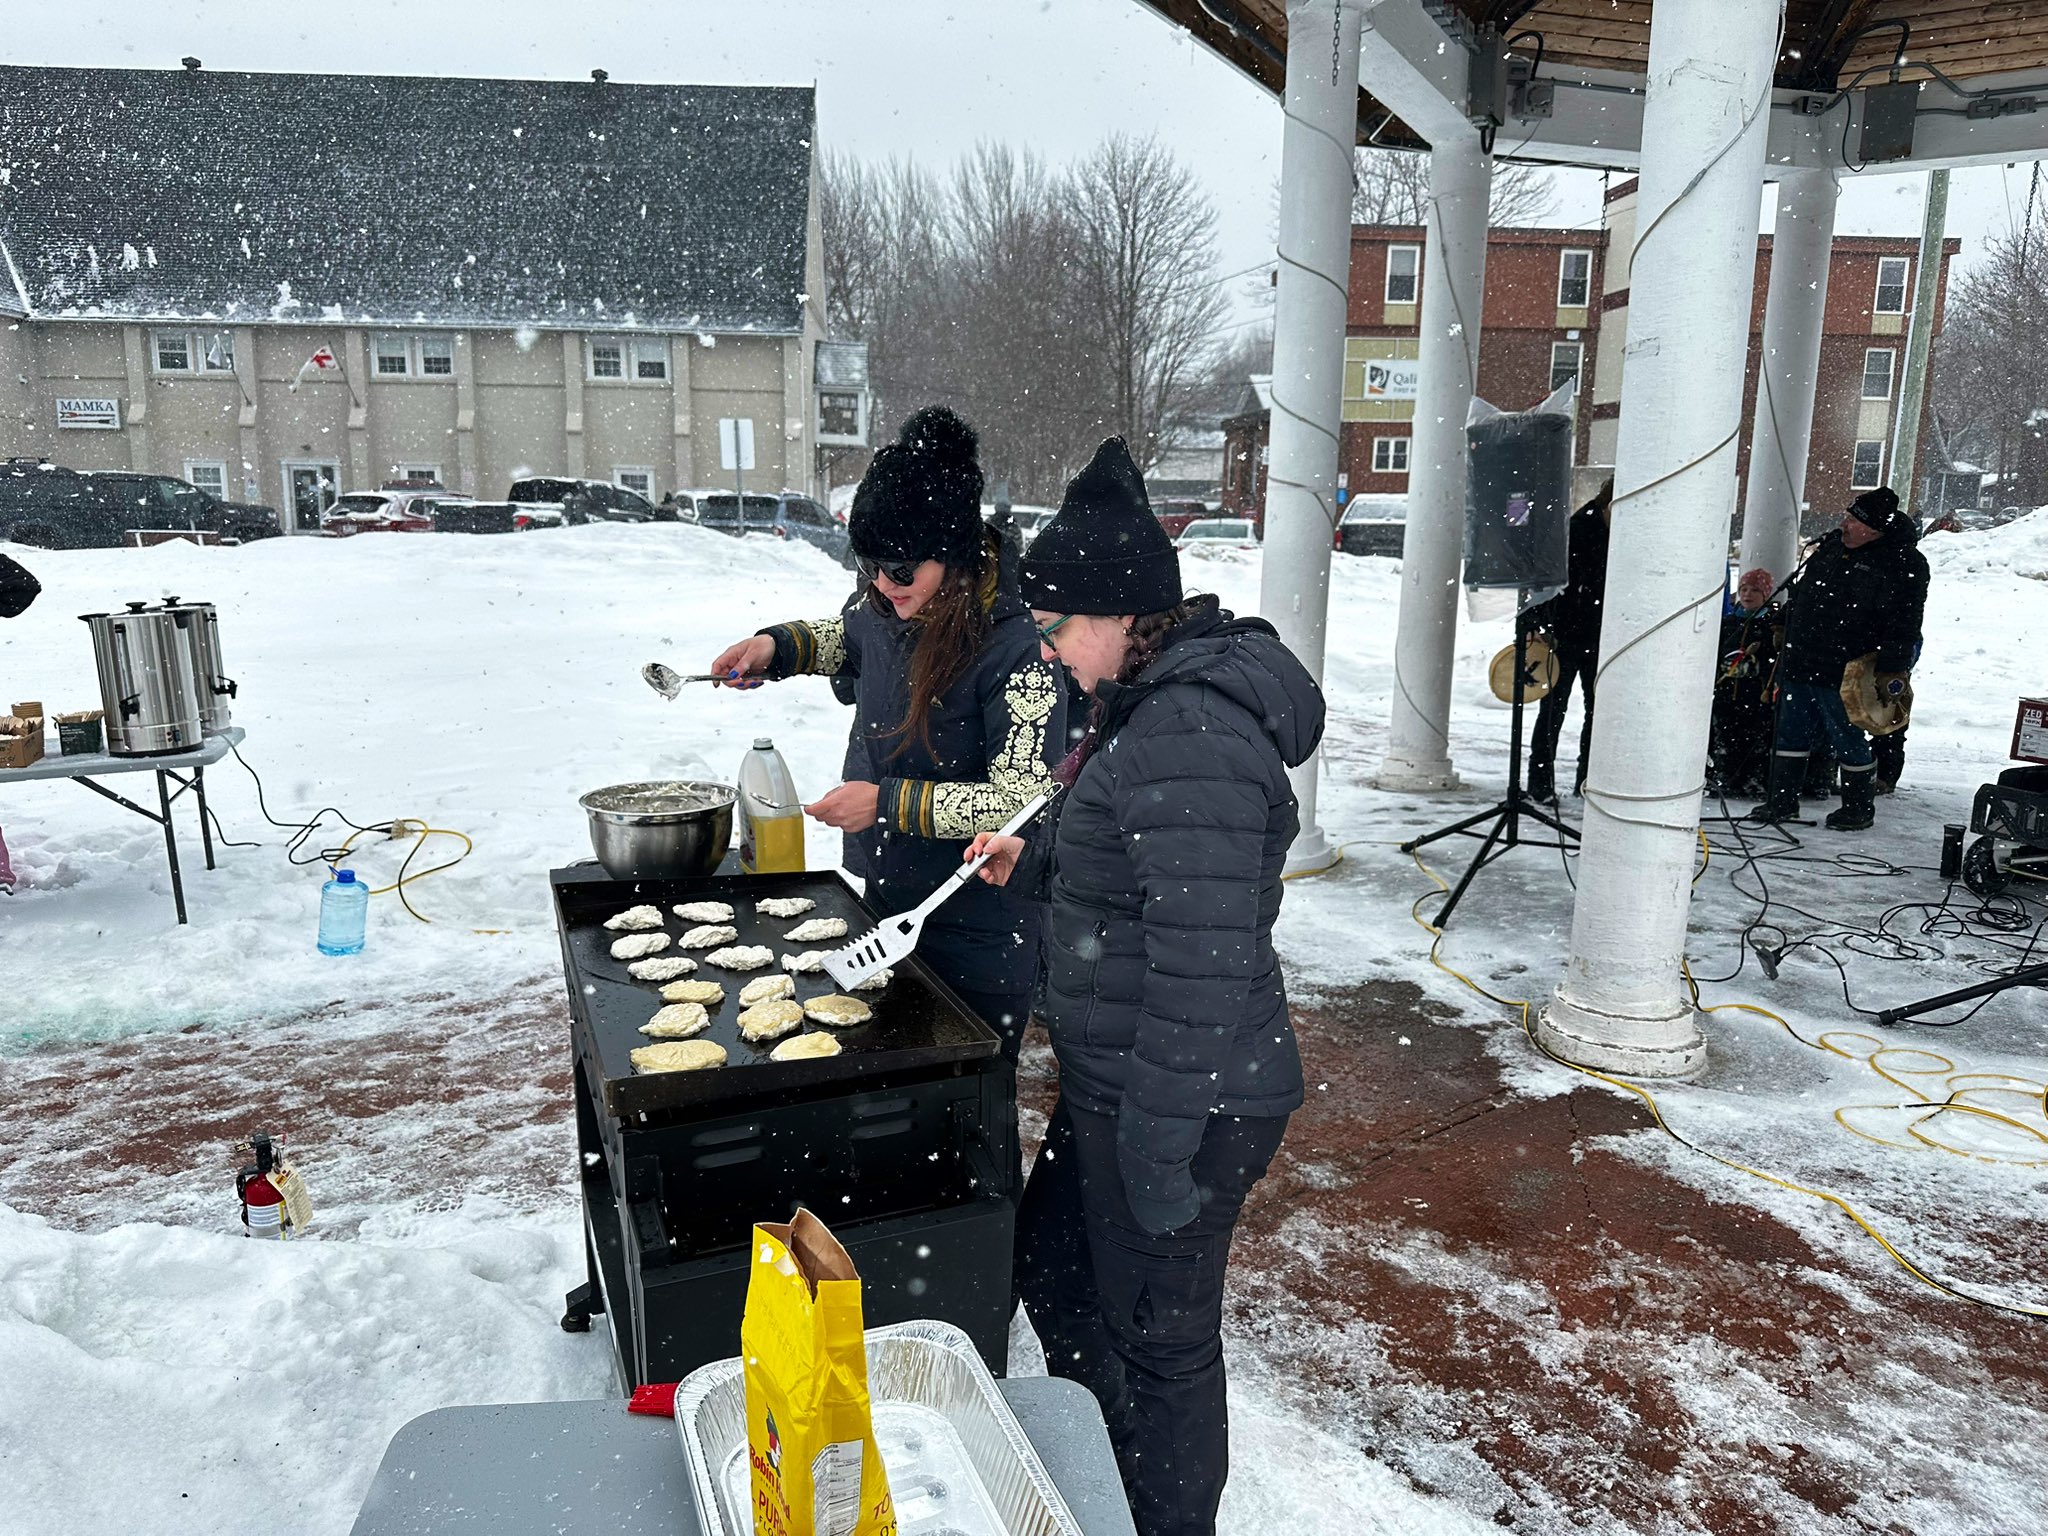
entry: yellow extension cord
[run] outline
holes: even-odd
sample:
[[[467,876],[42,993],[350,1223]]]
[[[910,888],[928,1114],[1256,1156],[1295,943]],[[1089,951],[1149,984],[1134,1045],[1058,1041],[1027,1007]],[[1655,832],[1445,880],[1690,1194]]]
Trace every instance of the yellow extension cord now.
[[[453,857],[415,873],[406,873],[389,885],[369,888],[371,896],[398,891],[404,886],[453,867],[468,857],[475,847],[468,835],[456,830],[438,828],[408,819],[405,824],[418,828],[418,836],[422,844],[428,836],[442,836],[457,839],[462,845],[462,850]],[[365,834],[356,830],[340,845],[343,857],[353,851],[357,838]],[[418,921],[431,925],[432,920],[417,911],[401,896],[406,911]],[[472,933],[486,935],[503,934],[511,930],[499,928],[472,928]]]
[[[1900,1150],[1932,1149],[1987,1162],[2026,1167],[2048,1164],[2048,1158],[2002,1158],[1949,1146],[1921,1129],[1948,1112],[1980,1116],[2018,1130],[2048,1148],[2048,1137],[2033,1127],[1990,1108],[1963,1100],[1965,1094],[1999,1094],[2040,1100],[2048,1116],[2048,1085],[2002,1074],[1954,1072],[1954,1063],[1936,1053],[1901,1047],[1885,1047],[1873,1037],[1840,1030],[1821,1036],[1818,1044],[1806,1040],[1784,1019],[1759,1005],[1733,1003],[1701,1008],[1705,1012],[1739,1011],[1771,1019],[1799,1043],[1851,1061],[1860,1060],[1887,1081],[1916,1096],[1917,1102],[1901,1105],[1850,1105],[1837,1110],[1834,1118],[1853,1135]],[[1436,895],[1448,895],[1450,886],[1413,852],[1416,865],[1437,887],[1411,904],[1411,918],[1431,935],[1430,963],[1488,1001],[1519,1011],[1523,1032],[1533,1047],[1558,1065],[1634,1096],[1643,1103],[1658,1128],[1684,1148],[1729,1168],[1834,1207],[1847,1216],[1913,1278],[1946,1296],[1999,1311],[2036,1318],[2048,1318],[2048,1307],[1977,1297],[1928,1273],[1908,1257],[1843,1197],[1789,1180],[1710,1151],[1671,1128],[1652,1093],[1633,1082],[1572,1063],[1548,1050],[1534,1034],[1530,1001],[1497,995],[1442,960],[1439,953],[1446,931],[1421,915],[1422,905]],[[1927,1111],[1905,1128],[1912,1142],[1897,1142],[1858,1128],[1846,1116],[1867,1111]],[[1928,1101],[1915,1086],[1894,1073],[1918,1076],[1945,1075],[1946,1098]],[[1879,1057],[1915,1056],[1940,1065],[1926,1068],[1879,1064]],[[1877,1048],[1861,1058],[1831,1042],[1838,1040],[1866,1041]],[[1703,831],[1699,834],[1703,860],[1691,883],[1697,885],[1711,863],[1711,852]],[[1698,1006],[1698,988],[1685,968],[1685,979]],[[1291,880],[1326,872],[1319,869],[1282,877]],[[1361,839],[1339,845],[1338,862],[1346,850]],[[1987,1084],[1957,1085],[1972,1079],[1985,1079]],[[1991,1087],[1989,1081],[2018,1087]]]

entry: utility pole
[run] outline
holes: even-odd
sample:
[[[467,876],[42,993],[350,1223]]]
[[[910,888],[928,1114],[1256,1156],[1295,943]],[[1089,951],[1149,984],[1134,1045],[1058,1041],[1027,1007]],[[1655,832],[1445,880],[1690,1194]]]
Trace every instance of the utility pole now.
[[[1894,429],[1890,486],[1910,514],[1920,501],[1917,491],[1917,450],[1927,388],[1930,350],[1942,267],[1950,172],[1938,168],[1929,173],[1911,322],[1908,334],[1905,370]]]

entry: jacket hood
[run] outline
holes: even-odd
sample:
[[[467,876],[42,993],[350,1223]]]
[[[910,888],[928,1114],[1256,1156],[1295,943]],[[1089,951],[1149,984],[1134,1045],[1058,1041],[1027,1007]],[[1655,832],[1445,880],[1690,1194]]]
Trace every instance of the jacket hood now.
[[[1126,719],[1146,696],[1169,684],[1195,684],[1213,688],[1260,722],[1289,769],[1306,761],[1322,739],[1326,716],[1325,699],[1317,683],[1264,619],[1235,617],[1207,597],[1199,613],[1172,631],[1159,658],[1130,684],[1102,687],[1105,737]]]

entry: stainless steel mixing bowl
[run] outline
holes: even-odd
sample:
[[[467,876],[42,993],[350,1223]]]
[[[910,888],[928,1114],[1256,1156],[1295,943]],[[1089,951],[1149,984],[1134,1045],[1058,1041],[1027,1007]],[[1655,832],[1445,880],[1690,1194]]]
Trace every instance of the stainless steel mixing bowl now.
[[[698,781],[663,781],[620,784],[592,791],[578,800],[588,816],[594,854],[614,879],[644,879],[700,876],[712,873],[730,848],[737,792],[733,786]]]

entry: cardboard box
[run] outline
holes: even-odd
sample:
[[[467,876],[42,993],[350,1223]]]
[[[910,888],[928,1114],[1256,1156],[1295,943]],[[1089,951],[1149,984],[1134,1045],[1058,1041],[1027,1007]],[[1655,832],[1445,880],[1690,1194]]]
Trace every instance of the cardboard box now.
[[[2015,759],[2048,765],[2048,698],[2027,698],[2020,700],[2010,755]]]
[[[15,713],[0,720],[0,769],[15,769],[29,766],[44,757],[44,725],[39,704],[16,704],[14,708]],[[37,711],[34,715],[23,714],[27,710]]]

